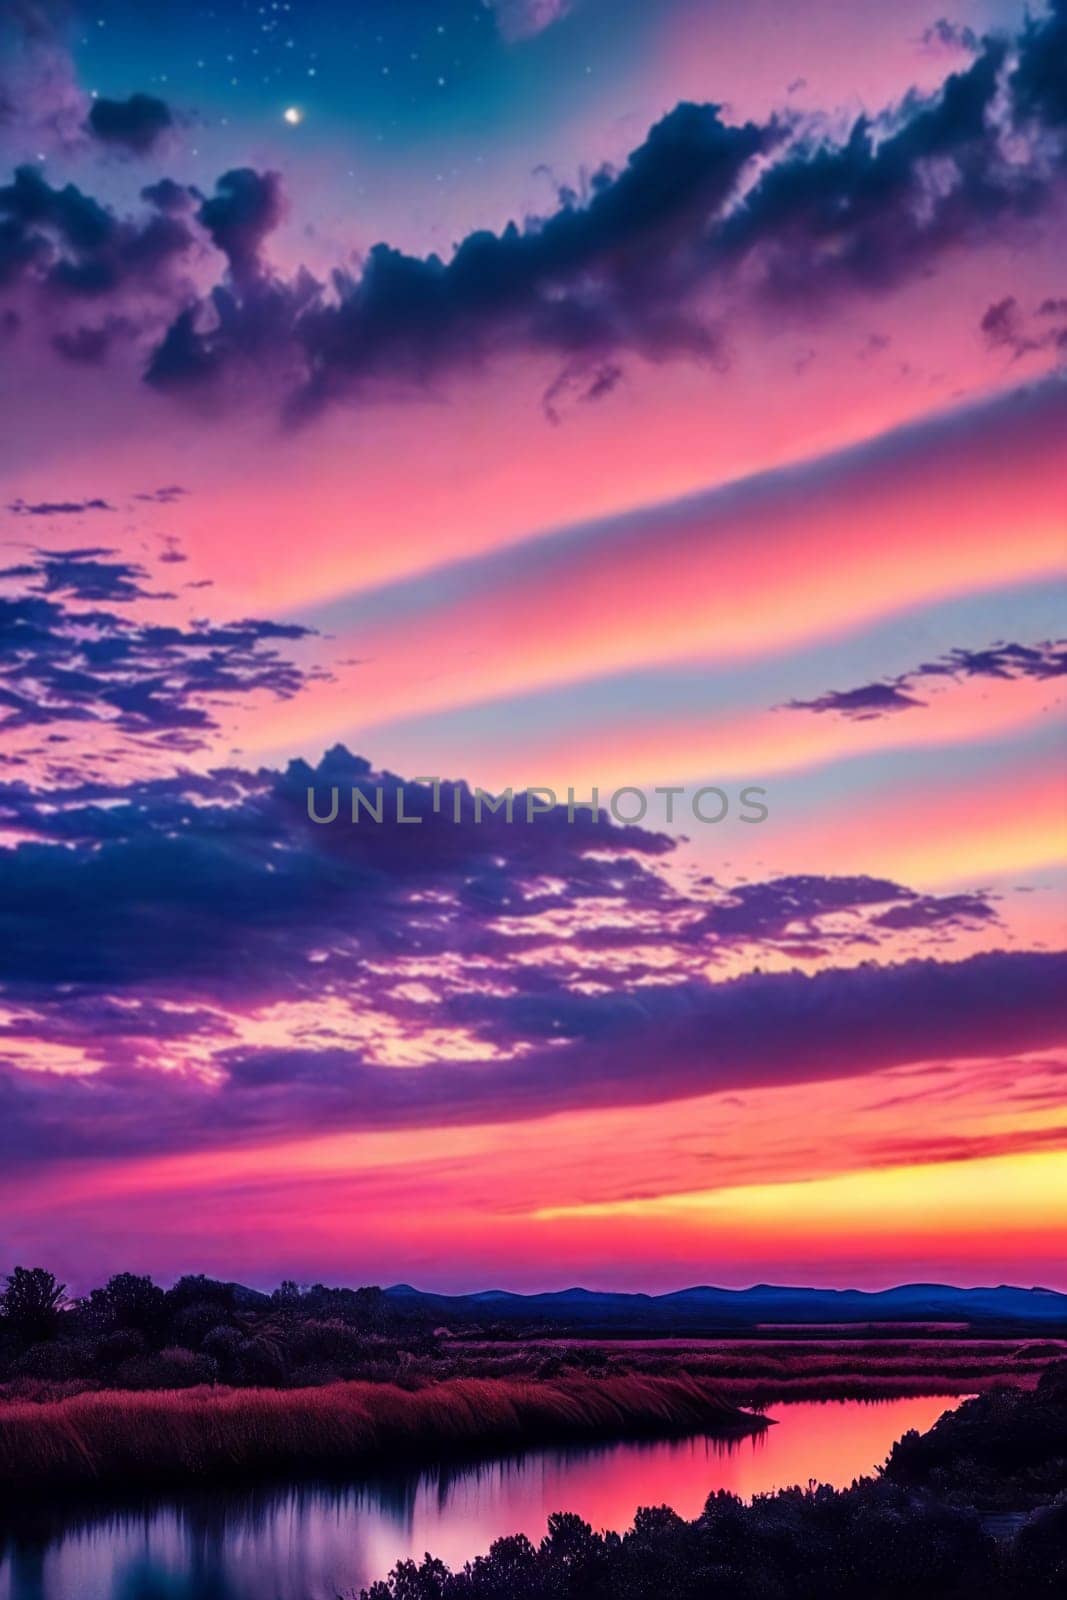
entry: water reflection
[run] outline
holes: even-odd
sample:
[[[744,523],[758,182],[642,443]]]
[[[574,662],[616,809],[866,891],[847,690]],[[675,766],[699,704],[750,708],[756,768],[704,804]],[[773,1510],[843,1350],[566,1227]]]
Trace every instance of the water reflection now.
[[[45,1534],[23,1532],[0,1547],[0,1600],[335,1600],[386,1574],[398,1559],[430,1551],[454,1566],[487,1548],[496,1537],[519,1530],[538,1540],[552,1510],[573,1510],[597,1527],[626,1528],[639,1505],[668,1503],[686,1518],[697,1515],[709,1493],[722,1487],[745,1497],[814,1478],[841,1487],[880,1465],[894,1440],[910,1427],[925,1429],[956,1399],[927,1397],[883,1402],[803,1403],[771,1409],[778,1425],[755,1438],[727,1442],[702,1438],[532,1452],[500,1459],[345,1484],[316,1484],[189,1495],[133,1510],[88,1516]]]

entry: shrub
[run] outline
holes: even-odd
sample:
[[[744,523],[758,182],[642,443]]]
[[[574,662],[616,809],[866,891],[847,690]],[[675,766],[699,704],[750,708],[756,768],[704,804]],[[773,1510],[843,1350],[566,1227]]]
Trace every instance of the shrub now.
[[[336,1317],[326,1320],[307,1320],[300,1323],[288,1336],[288,1346],[294,1359],[301,1362],[329,1364],[340,1373],[350,1370],[364,1360],[371,1348],[365,1336],[354,1327]]]
[[[41,1342],[30,1346],[12,1363],[12,1375],[54,1382],[67,1382],[88,1374],[92,1369],[94,1352],[92,1346],[81,1342],[57,1341]]]
[[[191,1349],[199,1349],[208,1335],[220,1326],[221,1320],[219,1302],[210,1300],[185,1302],[169,1319],[168,1334],[175,1344]]]
[[[218,1324],[203,1337],[201,1348],[204,1353],[216,1361],[220,1375],[228,1381],[236,1381],[241,1368],[240,1353],[245,1340],[241,1330],[229,1324]]]
[[[209,1356],[181,1347],[170,1347],[156,1353],[137,1356],[121,1364],[115,1374],[116,1381],[121,1387],[136,1390],[163,1390],[192,1388],[216,1382],[218,1375],[217,1363]]]
[[[241,1382],[249,1385],[274,1387],[284,1384],[287,1375],[285,1359],[278,1345],[270,1339],[259,1337],[242,1340],[237,1351],[237,1366]]]
[[[1013,1568],[1019,1594],[1035,1600],[1042,1596],[1062,1598],[1067,1592],[1067,1501],[1059,1501],[1036,1512],[1018,1534],[1015,1546]]]
[[[138,1330],[133,1328],[118,1328],[102,1336],[96,1343],[94,1354],[96,1364],[105,1369],[111,1369],[144,1353],[146,1348],[144,1335]]]

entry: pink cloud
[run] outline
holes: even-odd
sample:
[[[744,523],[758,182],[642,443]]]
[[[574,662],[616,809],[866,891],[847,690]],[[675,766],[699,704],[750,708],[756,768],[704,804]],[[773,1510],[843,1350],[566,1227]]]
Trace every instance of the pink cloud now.
[[[514,42],[534,37],[558,21],[571,10],[570,0],[484,0],[496,16],[499,28],[504,38],[510,42]]]

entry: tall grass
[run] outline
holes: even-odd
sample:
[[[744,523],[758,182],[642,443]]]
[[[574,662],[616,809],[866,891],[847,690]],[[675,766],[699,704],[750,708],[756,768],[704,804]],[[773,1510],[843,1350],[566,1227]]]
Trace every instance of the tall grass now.
[[[680,1372],[716,1385],[722,1396],[741,1406],[766,1405],[782,1400],[883,1399],[926,1394],[972,1394],[1005,1384],[1032,1389],[1052,1360],[1067,1359],[1067,1341],[1052,1338],[1039,1340],[841,1340],[689,1339],[610,1341],[556,1338],[518,1341],[451,1340],[434,1359],[443,1376],[450,1360],[454,1371],[500,1377],[525,1368],[557,1369],[574,1365],[593,1366],[602,1374],[625,1370],[657,1376]]]
[[[766,1423],[731,1405],[714,1385],[684,1376],[657,1377],[632,1374],[595,1379],[582,1375],[533,1382],[508,1379],[460,1378],[407,1391],[391,1384],[353,1382],[296,1390],[198,1388],[178,1391],[84,1393],[55,1403],[10,1402],[0,1406],[0,1498],[174,1486],[211,1480],[298,1473],[330,1473],[467,1451],[493,1452],[530,1444],[586,1438],[707,1431],[731,1434],[756,1431]]]

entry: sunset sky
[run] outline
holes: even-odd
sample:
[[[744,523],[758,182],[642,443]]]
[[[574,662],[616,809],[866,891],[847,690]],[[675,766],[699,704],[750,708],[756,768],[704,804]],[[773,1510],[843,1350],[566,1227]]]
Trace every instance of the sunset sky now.
[[[1067,1285],[1064,636],[1067,551],[1067,0],[897,0],[216,0],[216,4],[7,0],[0,9],[0,1271],[41,1262],[81,1291],[113,1270],[476,1289],[945,1281]],[[562,806],[473,823],[469,790],[551,788]],[[348,791],[382,785],[387,821],[348,821]],[[626,823],[565,806],[627,787]],[[690,797],[713,786],[730,802],[723,822],[696,820]],[[307,788],[342,795],[336,823],[308,821]],[[762,789],[766,821],[743,821],[741,790]],[[418,826],[388,821],[399,785]]]

